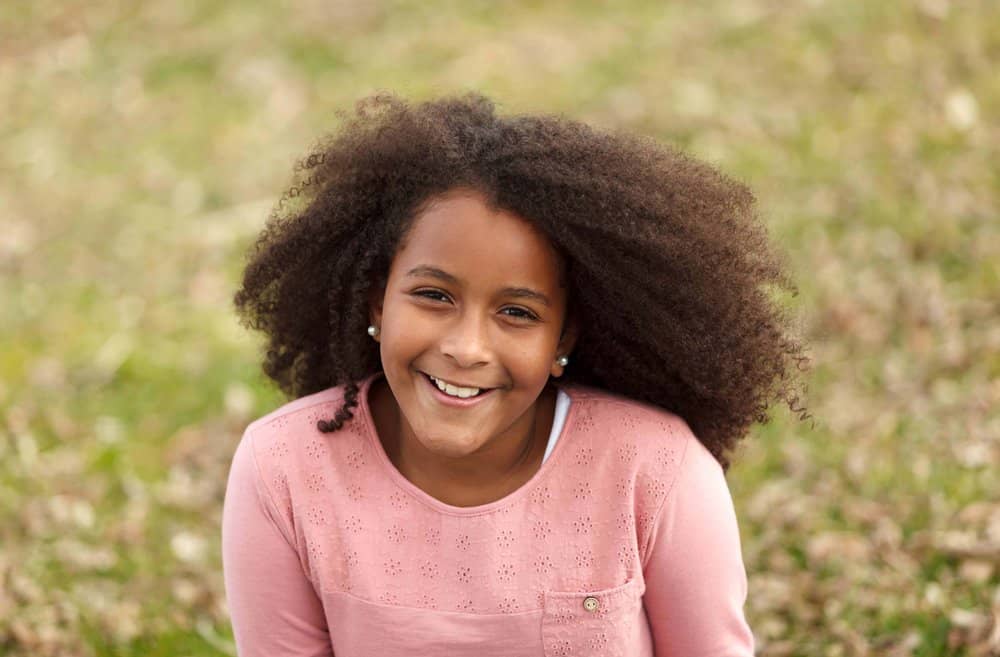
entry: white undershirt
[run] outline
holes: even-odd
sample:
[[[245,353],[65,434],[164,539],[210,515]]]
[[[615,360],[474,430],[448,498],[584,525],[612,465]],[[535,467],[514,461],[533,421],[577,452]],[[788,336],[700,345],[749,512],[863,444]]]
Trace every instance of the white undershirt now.
[[[562,389],[558,389],[557,397],[551,432],[549,436],[547,446],[543,457],[542,464],[548,458],[554,447],[558,439],[567,416],[570,403],[570,398]]]

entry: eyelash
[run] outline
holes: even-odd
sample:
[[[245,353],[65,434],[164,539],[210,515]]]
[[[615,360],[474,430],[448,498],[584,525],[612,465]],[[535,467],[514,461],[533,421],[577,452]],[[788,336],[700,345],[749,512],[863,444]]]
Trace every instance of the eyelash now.
[[[517,319],[521,319],[535,321],[538,319],[533,313],[522,308],[516,307],[509,307],[506,309],[516,310],[525,314],[523,315],[507,315],[510,317]],[[441,292],[434,290],[417,290],[414,294],[425,298],[432,299],[431,295],[438,295],[447,298],[447,295]]]

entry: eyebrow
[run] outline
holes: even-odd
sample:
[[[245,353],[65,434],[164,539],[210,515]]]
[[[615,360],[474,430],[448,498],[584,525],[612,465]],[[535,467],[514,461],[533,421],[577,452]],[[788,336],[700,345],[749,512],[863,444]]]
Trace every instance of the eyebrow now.
[[[406,277],[412,276],[414,277],[425,276],[439,279],[453,285],[460,285],[460,280],[454,276],[438,268],[427,265],[418,265],[407,272]],[[537,301],[548,307],[551,307],[551,302],[547,296],[540,292],[530,288],[520,287],[507,287],[501,290],[501,295],[519,298],[532,299]]]

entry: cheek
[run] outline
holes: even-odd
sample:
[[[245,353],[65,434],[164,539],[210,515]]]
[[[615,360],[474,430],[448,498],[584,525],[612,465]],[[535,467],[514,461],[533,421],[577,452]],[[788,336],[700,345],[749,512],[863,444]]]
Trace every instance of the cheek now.
[[[388,308],[383,317],[382,332],[383,348],[387,347],[393,350],[410,349],[421,343],[426,343],[434,334],[433,322],[429,322],[424,315],[408,304],[396,304],[393,308]]]
[[[546,337],[538,336],[530,339],[524,339],[518,343],[513,344],[508,353],[511,355],[512,367],[516,367],[522,377],[532,379],[545,378],[550,372],[550,368],[554,359],[553,354],[556,345]]]

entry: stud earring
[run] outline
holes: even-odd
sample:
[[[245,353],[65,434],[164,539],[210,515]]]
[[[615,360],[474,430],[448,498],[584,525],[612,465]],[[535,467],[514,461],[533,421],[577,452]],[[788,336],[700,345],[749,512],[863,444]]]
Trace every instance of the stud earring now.
[[[561,356],[561,357],[557,359],[557,363],[562,366],[564,367],[569,364],[569,360],[567,356]]]
[[[369,325],[367,329],[368,334],[373,337],[377,336],[377,335],[379,331],[374,325]]]

